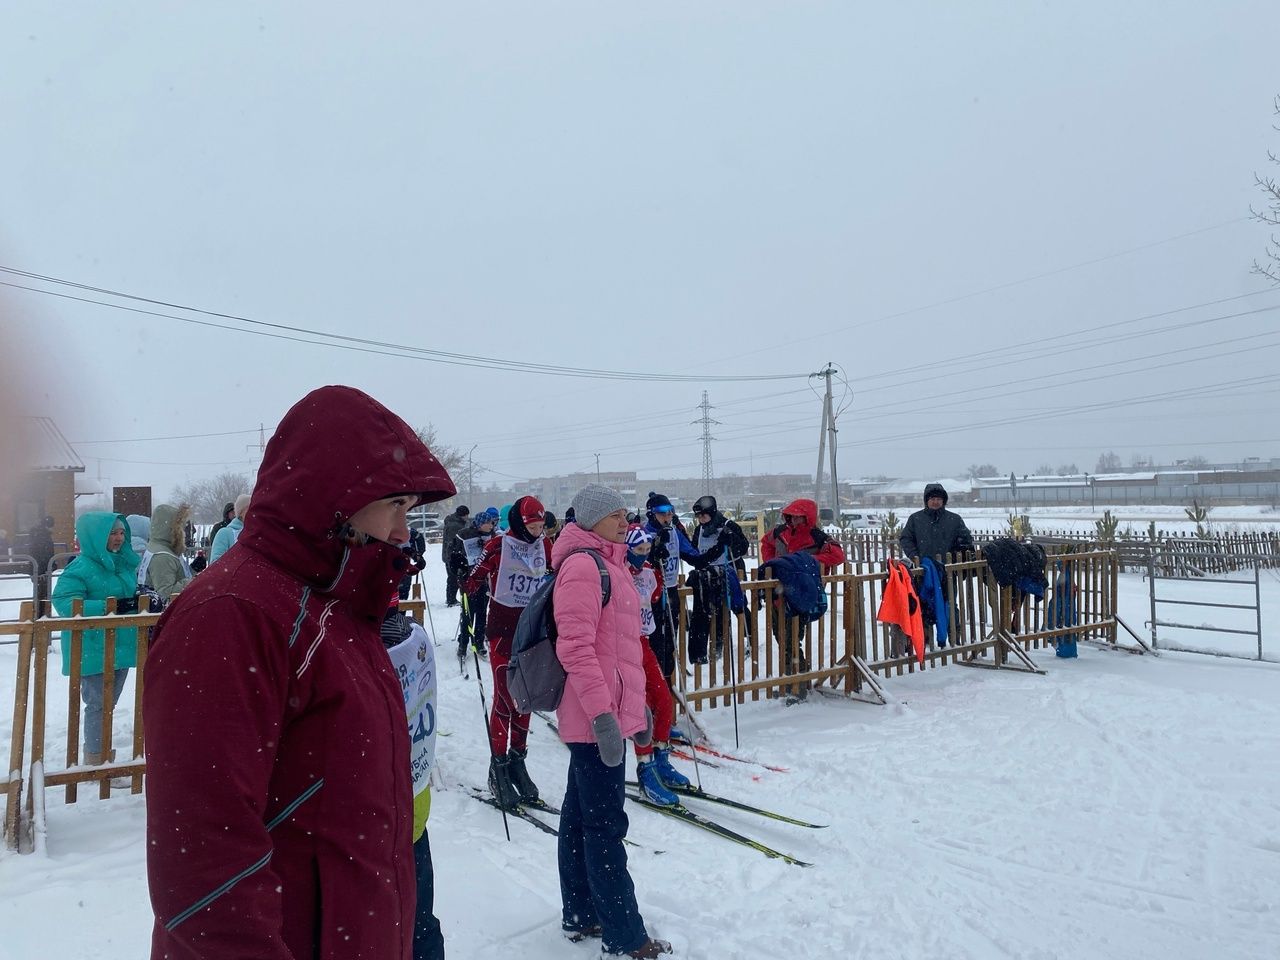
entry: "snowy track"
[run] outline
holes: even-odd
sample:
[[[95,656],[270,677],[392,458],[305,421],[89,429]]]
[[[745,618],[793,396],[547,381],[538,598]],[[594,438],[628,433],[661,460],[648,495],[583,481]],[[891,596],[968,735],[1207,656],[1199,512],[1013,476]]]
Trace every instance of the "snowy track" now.
[[[726,824],[816,865],[802,871],[642,809],[631,807],[631,867],[650,932],[674,941],[678,957],[951,958],[1218,958],[1271,960],[1280,941],[1280,909],[1273,904],[1280,871],[1280,666],[1172,654],[1151,658],[1083,649],[1079,661],[1040,656],[1046,677],[949,668],[886,681],[894,702],[883,709],[821,697],[791,709],[776,701],[741,707],[742,754],[791,768],[786,774],[735,764],[701,771],[706,789],[831,825],[826,831],[807,831],[725,808],[706,811]],[[0,957],[136,958],[147,955],[149,934],[141,799],[120,796],[105,804],[90,797],[70,808],[51,801],[48,858],[5,856],[0,861]],[[555,839],[513,820],[508,844],[497,812],[452,789],[434,794],[430,827],[437,874],[437,906],[452,957],[536,960],[595,955],[595,944],[571,946],[559,934]],[[438,651],[443,668],[438,756],[444,781],[482,784],[487,763],[475,680],[460,677],[447,638]],[[529,769],[550,801],[562,799],[568,753],[536,719],[531,730]],[[718,709],[700,715],[720,745],[732,747],[732,714]],[[456,612],[436,606],[432,619],[450,639]],[[10,684],[12,655],[0,654]]]

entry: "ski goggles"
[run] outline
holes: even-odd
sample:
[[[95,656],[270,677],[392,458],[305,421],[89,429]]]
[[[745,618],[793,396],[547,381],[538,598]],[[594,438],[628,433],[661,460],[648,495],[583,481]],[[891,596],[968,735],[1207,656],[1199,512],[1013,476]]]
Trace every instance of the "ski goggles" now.
[[[665,514],[672,513],[674,508],[670,505],[659,505],[652,508],[652,512],[656,514]]]

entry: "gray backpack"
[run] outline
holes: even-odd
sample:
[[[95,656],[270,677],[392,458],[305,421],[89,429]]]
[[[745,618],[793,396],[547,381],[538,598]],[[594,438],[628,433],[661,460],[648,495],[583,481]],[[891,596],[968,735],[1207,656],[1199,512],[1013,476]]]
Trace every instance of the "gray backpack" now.
[[[557,575],[554,571],[539,587],[521,613],[514,632],[510,660],[507,666],[508,690],[518,711],[524,714],[537,710],[551,711],[557,708],[563,696],[566,674],[556,654],[555,646],[558,633],[554,615],[553,592]],[[602,607],[609,603],[611,592],[610,576],[601,556],[596,550],[586,548],[572,551],[560,563],[561,570],[569,558],[579,553],[589,553],[595,562],[601,578]]]

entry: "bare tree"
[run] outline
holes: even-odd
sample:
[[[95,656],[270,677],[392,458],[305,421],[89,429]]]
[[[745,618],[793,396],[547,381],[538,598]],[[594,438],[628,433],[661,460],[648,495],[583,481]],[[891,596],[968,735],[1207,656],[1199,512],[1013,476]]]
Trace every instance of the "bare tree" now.
[[[252,488],[251,478],[247,474],[227,472],[213,478],[195,481],[175,488],[172,495],[172,503],[189,503],[192,508],[192,520],[197,523],[215,523],[222,519],[222,510],[226,503],[232,502],[241,494],[250,492]]]
[[[420,428],[415,431],[419,439],[428,447],[450,476],[455,478],[459,476],[461,468],[466,460],[466,453],[459,448],[445,443],[439,438],[436,429],[432,423],[428,422],[425,426]]]
[[[971,464],[968,469],[968,478],[992,477],[999,476],[1000,472],[995,465],[988,463],[983,464]]]
[[[1109,473],[1114,472],[1120,469],[1122,465],[1121,457],[1113,451],[1109,451],[1100,455],[1097,462],[1095,470],[1099,473]]]
[[[1081,472],[1076,464],[1072,463],[1059,465],[1057,469],[1059,476],[1072,476],[1077,475]]]
[[[1039,476],[1052,476],[1054,473],[1052,465],[1046,462],[1039,465],[1035,470],[1034,475]]]
[[[1255,183],[1264,195],[1264,203],[1259,209],[1250,204],[1250,212],[1253,218],[1272,229],[1269,240],[1265,248],[1265,259],[1254,261],[1252,271],[1270,280],[1274,283],[1280,284],[1280,234],[1274,231],[1280,229],[1280,185],[1274,176],[1259,175],[1255,172]],[[1280,156],[1269,150],[1267,154],[1269,162],[1280,167]],[[1280,118],[1280,94],[1273,99],[1273,113]],[[1273,124],[1273,129],[1280,133],[1280,125]]]

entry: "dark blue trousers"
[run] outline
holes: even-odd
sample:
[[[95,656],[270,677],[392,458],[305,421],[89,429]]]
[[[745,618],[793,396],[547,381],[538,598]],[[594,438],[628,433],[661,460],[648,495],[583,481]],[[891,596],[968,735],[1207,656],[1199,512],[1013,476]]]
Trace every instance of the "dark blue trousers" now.
[[[603,946],[606,952],[620,954],[635,950],[648,940],[627,866],[627,856],[623,841],[629,824],[624,808],[625,763],[611,768],[603,763],[595,743],[569,743],[570,759],[567,784],[560,820],[558,859],[563,908],[562,925],[567,930],[580,930],[599,924],[602,928]]]
[[[413,844],[417,891],[417,903],[415,915],[413,942],[413,960],[444,960],[445,955],[443,935],[440,924],[433,912],[434,886],[433,869],[428,834],[424,828],[421,838]]]

